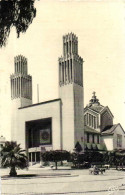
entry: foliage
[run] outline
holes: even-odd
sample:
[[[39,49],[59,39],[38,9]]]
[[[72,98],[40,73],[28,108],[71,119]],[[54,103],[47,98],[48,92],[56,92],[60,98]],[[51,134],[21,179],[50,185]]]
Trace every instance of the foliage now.
[[[81,152],[83,150],[79,142],[77,142],[75,146],[76,153],[77,152]]]
[[[87,167],[90,166],[90,164],[95,163],[103,163],[103,154],[102,154],[98,152],[94,152],[93,150],[93,152],[77,153],[72,153],[71,156],[71,160],[75,166],[76,167],[80,168],[81,167],[89,168]]]
[[[16,28],[17,36],[18,37],[19,37],[21,32],[23,33],[26,32],[26,31],[36,15],[36,10],[34,7],[34,0],[1,0],[0,3],[0,47],[5,46],[7,41],[7,39],[10,33],[11,28],[14,27]]]
[[[1,154],[2,152],[2,160],[1,165],[6,168],[7,167],[11,168],[10,169],[10,176],[15,176],[17,175],[15,167],[16,168],[22,169],[26,167],[27,167],[27,158],[24,152],[25,151],[20,148],[20,144],[18,144],[15,142],[6,142],[2,149]]]
[[[110,152],[109,153],[109,164],[111,165],[115,165],[117,170],[118,166],[122,166],[122,169],[124,164],[125,166],[125,150],[121,149],[116,149]]]
[[[56,170],[57,168],[57,163],[58,161],[69,160],[70,158],[70,153],[68,151],[64,150],[50,150],[52,151],[47,151],[43,153],[42,154],[42,160],[45,161],[55,162]]]

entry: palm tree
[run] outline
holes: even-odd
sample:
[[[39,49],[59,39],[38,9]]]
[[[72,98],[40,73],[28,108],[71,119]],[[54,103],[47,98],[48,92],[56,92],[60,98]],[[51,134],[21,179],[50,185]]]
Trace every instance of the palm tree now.
[[[28,166],[27,161],[27,157],[24,152],[26,150],[22,150],[20,147],[20,144],[15,143],[17,142],[10,141],[12,142],[6,142],[2,149],[1,153],[2,155],[2,161],[1,163],[2,167],[8,167],[10,168],[10,172],[9,175],[11,176],[15,176],[17,175],[16,168],[22,169]]]

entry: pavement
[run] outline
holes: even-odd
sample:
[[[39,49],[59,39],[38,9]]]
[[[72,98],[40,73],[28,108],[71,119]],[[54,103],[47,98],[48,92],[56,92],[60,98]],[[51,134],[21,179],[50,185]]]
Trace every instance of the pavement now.
[[[9,169],[0,169],[1,181],[1,195],[19,195],[17,194],[24,195],[65,195],[80,195],[84,194],[89,195],[125,195],[125,172],[123,171],[118,171],[114,169],[107,170],[104,174],[96,175],[90,175],[88,169],[74,170],[69,169],[71,168],[65,167],[61,167],[57,170],[53,170],[49,167],[39,168],[41,167],[32,167],[27,170],[17,170],[18,176],[19,177],[8,177],[9,171]]]

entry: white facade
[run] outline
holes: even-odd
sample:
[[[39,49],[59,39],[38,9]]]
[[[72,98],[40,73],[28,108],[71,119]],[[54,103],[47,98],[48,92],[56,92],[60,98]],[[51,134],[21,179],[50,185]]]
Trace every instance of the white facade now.
[[[62,138],[61,133],[62,135],[61,120],[61,112],[60,99],[56,99],[58,100],[48,102],[40,103],[36,105],[33,105],[25,107],[19,108],[13,123],[12,124],[12,129],[15,129],[15,131],[13,135],[13,141],[17,141],[17,143],[21,143],[21,147],[23,148],[27,148],[28,147],[26,144],[26,122],[49,118],[52,118],[52,145],[48,145],[52,148],[50,149],[60,149],[63,147],[62,144]]]
[[[84,151],[84,139],[83,106],[83,68],[82,66],[83,62],[82,58],[78,54],[78,38],[74,34],[70,33],[70,34],[63,36],[63,57],[59,58],[59,90],[60,92],[59,99],[51,100],[46,102],[42,102],[37,104],[32,104],[32,78],[27,72],[27,61],[25,57],[21,56],[17,56],[15,59],[15,73],[11,75],[11,88],[12,108],[11,131],[12,140],[20,144],[22,148],[26,149],[29,154],[29,158],[31,162],[33,158],[37,162],[37,153],[43,150],[57,150],[64,149],[62,150],[72,151],[75,147],[76,143],[80,143]],[[49,138],[46,138],[48,132]]]
[[[117,124],[112,132],[106,134],[106,132],[105,132],[101,135],[103,135],[104,144],[105,142],[108,151],[111,151],[115,149],[125,149],[125,133],[123,129],[120,124]]]

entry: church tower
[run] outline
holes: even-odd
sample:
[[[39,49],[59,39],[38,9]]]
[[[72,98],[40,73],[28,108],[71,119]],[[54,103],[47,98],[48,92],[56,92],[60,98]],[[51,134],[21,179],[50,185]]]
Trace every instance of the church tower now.
[[[30,105],[32,104],[32,78],[29,74],[28,76],[27,64],[27,60],[24,56],[20,55],[19,55],[14,58],[14,63],[15,73],[10,76],[11,88],[11,138],[13,141],[17,141],[18,134],[19,132],[18,133],[19,126],[18,128],[19,122],[17,124],[17,121],[20,121],[20,117],[19,110],[18,108]]]
[[[84,133],[83,112],[83,64],[83,60],[78,54],[78,38],[72,33],[63,36],[63,57],[59,57],[59,85],[60,97],[62,101],[62,141],[63,149],[73,150],[74,149],[76,144],[79,143],[82,147],[84,150]]]
[[[17,55],[14,59],[15,73],[10,76],[11,82],[11,100],[18,102],[18,106],[20,107],[27,106],[31,104],[32,104],[32,78],[29,74],[28,76],[27,65],[27,60],[24,56],[20,55],[18,57]]]

